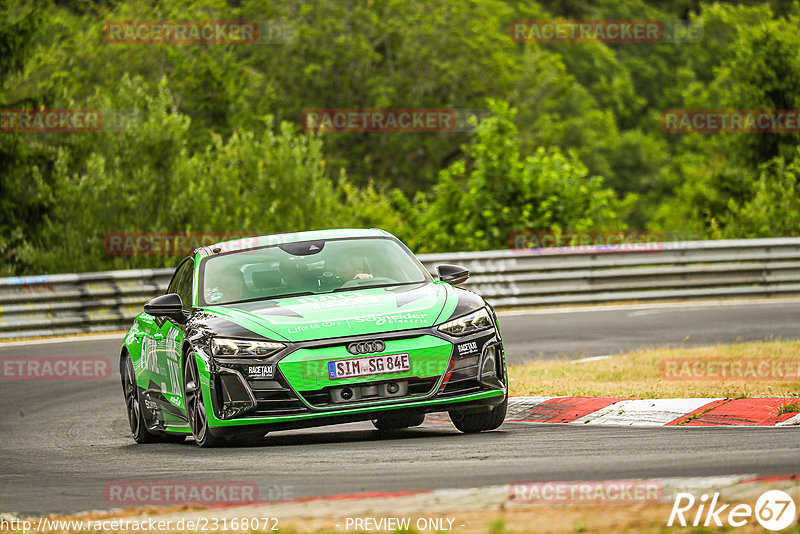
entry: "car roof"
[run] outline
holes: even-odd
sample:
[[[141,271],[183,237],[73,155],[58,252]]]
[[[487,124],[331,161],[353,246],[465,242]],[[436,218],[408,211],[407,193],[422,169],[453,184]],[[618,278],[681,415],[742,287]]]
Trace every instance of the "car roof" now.
[[[373,228],[371,229],[332,229],[256,236],[249,238],[244,238],[212,244],[197,248],[194,253],[201,257],[215,254],[215,249],[221,249],[216,252],[227,252],[237,250],[243,250],[252,248],[296,242],[306,241],[336,239],[374,237],[395,237],[384,230]]]

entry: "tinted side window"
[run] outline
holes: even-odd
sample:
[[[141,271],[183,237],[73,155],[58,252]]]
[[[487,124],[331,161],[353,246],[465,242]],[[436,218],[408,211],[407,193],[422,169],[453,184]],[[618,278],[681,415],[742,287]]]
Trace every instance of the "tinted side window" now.
[[[167,290],[167,293],[178,293],[178,286],[181,278],[185,271],[187,267],[191,262],[182,262],[176,270],[176,272],[174,273]]]
[[[180,274],[177,286],[177,292],[182,300],[184,310],[185,309],[191,309],[193,302],[192,296],[193,282],[194,262],[190,260],[184,263],[182,270]]]

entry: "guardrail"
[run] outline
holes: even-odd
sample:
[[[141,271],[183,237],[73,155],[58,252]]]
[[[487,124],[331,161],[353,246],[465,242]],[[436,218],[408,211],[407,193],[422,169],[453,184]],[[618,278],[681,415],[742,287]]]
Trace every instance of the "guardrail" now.
[[[652,245],[651,250],[634,252],[609,251],[608,247],[578,247],[532,251],[507,250],[420,255],[420,259],[431,270],[438,263],[455,263],[468,267],[472,275],[465,286],[482,295],[495,307],[504,308],[631,301],[780,296],[800,293],[800,238],[773,238],[767,239],[673,242]],[[168,268],[24,277],[0,278],[0,339],[110,331],[127,328],[146,300],[164,292],[174,269]]]

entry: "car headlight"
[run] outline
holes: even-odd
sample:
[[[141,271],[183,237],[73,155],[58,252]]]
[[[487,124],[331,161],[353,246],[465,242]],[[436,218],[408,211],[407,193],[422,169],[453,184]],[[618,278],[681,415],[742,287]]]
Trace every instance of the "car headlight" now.
[[[483,307],[480,310],[445,323],[438,327],[440,331],[453,336],[462,336],[474,333],[479,331],[488,329],[494,327],[488,311]]]
[[[238,340],[217,337],[212,339],[211,344],[211,351],[214,356],[241,357],[258,357],[263,358],[273,354],[286,347],[283,343],[264,341]]]

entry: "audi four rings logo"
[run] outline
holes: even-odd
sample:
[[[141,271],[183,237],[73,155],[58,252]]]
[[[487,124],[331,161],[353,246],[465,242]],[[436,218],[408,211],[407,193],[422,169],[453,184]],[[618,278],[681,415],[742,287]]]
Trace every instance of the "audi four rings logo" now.
[[[348,351],[353,354],[365,354],[370,353],[381,352],[385,350],[385,343],[382,341],[366,341],[362,342],[356,342],[352,343],[347,346]]]

